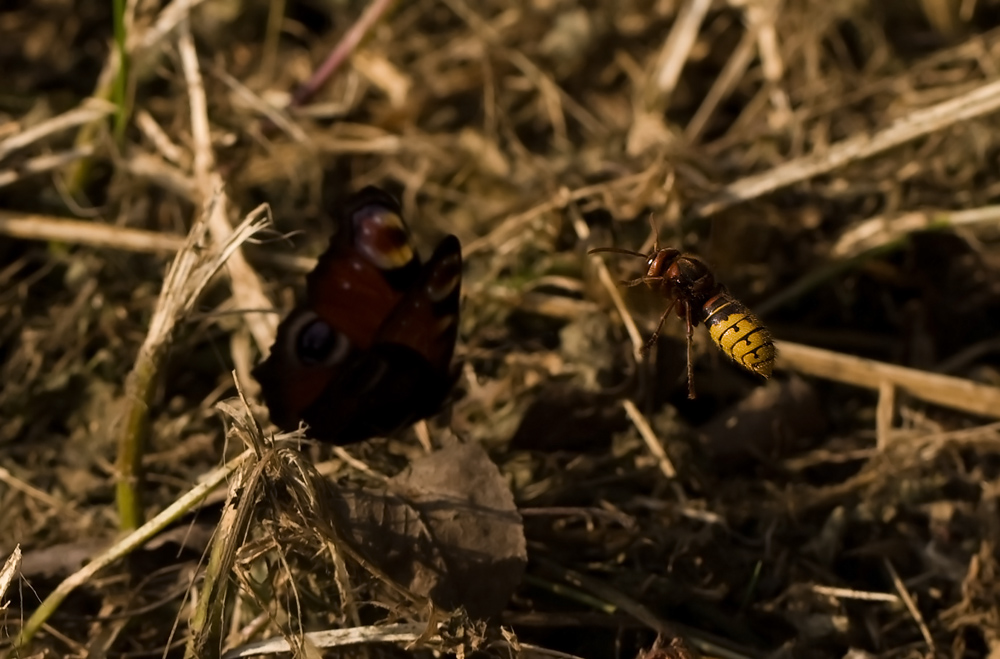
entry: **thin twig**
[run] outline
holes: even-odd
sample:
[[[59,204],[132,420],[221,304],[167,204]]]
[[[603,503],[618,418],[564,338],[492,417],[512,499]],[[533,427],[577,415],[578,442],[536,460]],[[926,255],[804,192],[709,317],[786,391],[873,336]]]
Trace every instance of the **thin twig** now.
[[[708,121],[718,106],[733,90],[742,79],[756,51],[757,33],[759,25],[751,24],[730,56],[724,67],[716,77],[711,87],[685,128],[684,137],[690,142],[694,142],[699,139]]]
[[[624,301],[618,285],[612,278],[605,262],[600,256],[590,255],[591,262],[596,270],[601,283],[611,299],[626,329],[633,347],[633,357],[637,363],[642,363],[644,343],[633,316]],[[573,226],[579,240],[584,244],[588,243],[590,236],[590,229],[575,206],[570,206],[570,215]]]
[[[46,154],[34,157],[20,164],[16,168],[5,170],[0,170],[0,188],[7,186],[20,180],[26,176],[37,174],[58,169],[91,156],[97,151],[93,145],[84,145],[67,151],[51,154]]]
[[[132,370],[126,381],[126,390],[118,440],[118,463],[119,477],[117,494],[120,522],[123,528],[132,529],[140,525],[143,512],[140,499],[142,471],[142,459],[148,424],[149,409],[156,391],[162,364],[178,323],[189,313],[208,282],[242,243],[265,225],[267,206],[261,206],[250,213],[226,242],[219,243],[217,248],[209,249],[206,244],[207,218],[212,212],[216,201],[211,198],[192,227],[183,249],[178,252],[168,271],[144,340]]]
[[[870,157],[914,139],[996,111],[1000,108],[1000,79],[982,85],[969,92],[935,105],[915,110],[874,135],[860,134],[843,140],[819,152],[786,162],[762,173],[745,177],[728,185],[710,199],[695,206],[691,213],[692,217],[705,218],[736,204],[760,197],[774,191],[831,171],[849,163]]]
[[[663,446],[645,417],[630,399],[623,399],[622,404],[628,416],[640,434],[650,451],[657,460],[661,471],[669,479],[676,479],[677,473]]]
[[[201,186],[201,194],[203,201],[218,193],[218,203],[212,205],[208,221],[209,229],[214,240],[219,243],[226,243],[233,231],[228,218],[228,199],[223,191],[223,180],[216,170],[207,112],[207,101],[194,44],[188,24],[184,21],[179,32],[178,48],[191,108],[192,133],[194,146],[194,168],[195,178]],[[266,309],[271,305],[264,293],[261,282],[255,271],[250,267],[242,253],[237,250],[226,265],[232,285],[232,291],[238,307],[245,309]],[[247,326],[261,352],[267,352],[273,343],[277,328],[278,320],[273,314],[251,314],[246,317]]]
[[[424,636],[425,640],[441,639],[436,635],[426,637],[427,623],[417,623],[401,623],[310,632],[304,635],[307,642],[318,648],[327,648],[376,643],[410,644]],[[275,638],[256,642],[231,650],[222,655],[222,659],[230,659],[292,652],[294,649],[285,638]]]
[[[1000,205],[989,205],[976,208],[961,210],[928,210],[908,212],[897,216],[881,215],[860,222],[849,227],[843,232],[830,251],[830,257],[836,259],[845,259],[888,246],[915,232],[936,229],[944,229],[978,225],[997,226],[1000,222]]]
[[[181,147],[175,144],[147,110],[139,109],[135,114],[136,125],[156,148],[160,155],[176,165],[184,165],[186,153]]]
[[[934,640],[919,610],[902,580],[892,564],[889,560],[884,558],[883,563],[888,572],[901,599],[916,623],[930,652],[930,656],[936,656],[936,649]]]
[[[890,593],[883,593],[817,585],[814,585],[810,588],[817,593],[840,599],[847,599],[863,601],[871,601],[895,603],[900,601],[900,597]]]
[[[364,37],[392,5],[393,0],[373,0],[358,19],[348,30],[337,45],[324,62],[314,73],[309,80],[297,89],[292,98],[289,107],[301,106],[310,100],[321,87],[357,47]]]
[[[248,449],[223,466],[205,476],[201,482],[155,517],[134,531],[58,585],[39,606],[23,626],[14,647],[23,655],[25,647],[41,627],[76,588],[90,582],[99,571],[133,552],[169,525],[190,511],[219,485],[226,481],[251,453]]]
[[[888,447],[891,436],[892,424],[895,413],[896,401],[896,386],[887,380],[883,380],[878,387],[879,394],[876,409],[876,440],[877,448],[881,451],[885,451]]]
[[[676,86],[677,81],[694,45],[702,23],[711,5],[711,0],[690,0],[682,4],[667,38],[658,56],[652,79],[654,83],[647,91],[647,103],[657,104],[656,98],[669,98]]]
[[[186,237],[158,232],[110,225],[97,221],[87,221],[51,216],[0,210],[0,234],[22,239],[61,242],[69,244],[88,245],[139,253],[172,253],[183,249]],[[265,264],[300,274],[305,274],[315,269],[317,262],[316,258],[258,250],[253,253],[253,262],[260,264]]]
[[[112,103],[96,98],[87,98],[78,107],[40,123],[28,129],[19,132],[0,142],[0,160],[17,150],[24,148],[49,136],[69,129],[101,119],[115,112],[116,108]]]
[[[16,544],[13,550],[6,560],[2,568],[0,568],[0,610],[4,609],[6,605],[3,600],[10,586],[16,578],[20,576],[22,553],[20,544]]]
[[[917,399],[958,410],[993,418],[1000,417],[1000,388],[950,376],[942,375],[803,345],[782,341],[776,343],[778,355],[775,367],[870,389],[878,389],[883,382],[889,383]]]

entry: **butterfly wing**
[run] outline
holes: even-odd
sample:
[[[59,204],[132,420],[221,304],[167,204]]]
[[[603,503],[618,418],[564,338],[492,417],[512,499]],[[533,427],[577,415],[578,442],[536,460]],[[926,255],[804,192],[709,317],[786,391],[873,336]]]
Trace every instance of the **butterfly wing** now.
[[[436,411],[454,381],[448,372],[456,339],[461,266],[460,244],[453,235],[442,241],[427,264],[421,264],[412,247],[410,237],[394,200],[377,189],[367,188],[350,203],[340,231],[307,280],[307,299],[281,323],[271,355],[254,370],[275,425],[287,430],[296,428],[300,419],[309,424],[311,437],[344,444],[387,433]]]
[[[365,349],[370,345],[378,330],[407,293],[420,273],[421,264],[412,246],[410,233],[400,214],[398,203],[390,196],[378,189],[369,187],[361,191],[348,202],[339,222],[339,229],[326,252],[319,258],[317,266],[307,277],[307,298],[304,306],[313,311],[324,322],[344,335],[353,347]]]
[[[424,357],[431,367],[442,372],[448,371],[452,358],[457,337],[462,264],[460,243],[455,235],[449,235],[440,242],[424,267],[420,279],[400,302],[380,328],[375,341],[376,345],[395,345],[405,347]]]
[[[454,384],[458,370],[451,367],[457,337],[462,263],[460,243],[452,234],[441,241],[425,266],[421,278],[382,325],[371,350],[370,363],[377,366],[370,394],[365,396],[365,413],[360,415],[372,427],[358,430],[363,433],[385,434],[437,413]]]
[[[401,217],[398,203],[390,196],[375,188],[366,188],[351,199],[338,219],[338,230],[312,272],[308,275],[305,300],[280,324],[269,357],[254,370],[254,376],[261,383],[263,397],[275,424],[286,430],[295,429],[305,410],[318,401],[332,382],[345,386],[352,384],[346,376],[354,369],[362,353],[370,347],[380,327],[405,296],[423,269],[411,245],[409,232]]]
[[[337,377],[329,381],[321,397],[302,411],[302,417],[311,427],[310,435],[344,444],[389,434],[437,412],[454,384],[455,377],[450,367],[457,336],[461,270],[460,244],[455,236],[449,236],[440,243],[418,279],[379,329],[370,347],[341,369]]]

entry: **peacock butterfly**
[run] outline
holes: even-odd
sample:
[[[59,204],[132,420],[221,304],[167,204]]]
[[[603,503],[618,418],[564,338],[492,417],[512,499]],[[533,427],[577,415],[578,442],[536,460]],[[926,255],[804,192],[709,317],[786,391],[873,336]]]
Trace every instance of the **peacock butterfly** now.
[[[425,263],[417,255],[397,201],[382,190],[368,186],[347,202],[339,219],[339,229],[307,278],[306,297],[281,323],[269,357],[253,370],[274,424],[285,430],[294,430],[302,419],[309,425],[309,437],[340,444],[347,444],[390,433],[437,412],[454,383],[457,371],[450,368],[457,336],[462,261],[460,243],[454,235],[445,236]]]

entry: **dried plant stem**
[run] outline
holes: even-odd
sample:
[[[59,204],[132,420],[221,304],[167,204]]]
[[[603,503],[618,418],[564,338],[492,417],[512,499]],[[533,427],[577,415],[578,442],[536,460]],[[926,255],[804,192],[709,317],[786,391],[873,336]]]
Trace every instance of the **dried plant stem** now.
[[[222,246],[214,250],[207,247],[207,218],[213,211],[217,198],[212,198],[194,224],[183,247],[170,266],[145,339],[132,370],[126,381],[122,422],[118,437],[118,473],[117,499],[121,527],[127,531],[138,527],[143,517],[140,494],[141,464],[147,430],[149,408],[153,398],[160,369],[172,340],[175,327],[190,310],[207,283],[238,247],[264,224],[266,205],[256,208]]]
[[[88,145],[78,147],[67,151],[33,157],[16,167],[8,170],[0,170],[0,188],[7,186],[27,176],[57,169],[69,164],[79,162],[93,155],[95,151],[93,146]]]
[[[20,574],[22,555],[20,544],[17,544],[9,556],[0,570],[0,611],[7,606],[2,602],[10,586]]]
[[[87,98],[78,107],[40,123],[28,129],[15,133],[8,138],[0,142],[0,160],[12,153],[56,133],[84,124],[100,120],[115,111],[115,105],[96,98]]]
[[[318,70],[294,94],[289,107],[300,106],[308,102],[313,96],[357,47],[363,38],[392,5],[395,0],[373,0],[346,33]]]
[[[755,309],[759,315],[763,316],[820,286],[825,285],[842,273],[859,268],[863,263],[901,247],[909,236],[916,232],[967,228],[974,230],[979,227],[994,227],[1000,224],[1000,205],[991,205],[965,210],[915,211],[896,216],[879,215],[848,228],[829,251],[830,261],[805,274],[792,284],[773,296],[756,305]]]
[[[186,658],[218,657],[222,647],[223,628],[229,592],[233,585],[230,577],[235,562],[237,549],[242,545],[249,531],[253,516],[255,497],[247,494],[258,491],[268,459],[258,459],[252,462],[247,462],[235,474],[218,528],[213,536],[209,559],[202,582],[196,608],[189,622],[189,636],[185,651]]]
[[[318,648],[330,648],[364,644],[385,643],[410,644],[420,639],[433,641],[441,638],[435,634],[427,638],[427,624],[422,622],[415,623],[401,623],[310,632],[305,635],[306,640],[312,645]],[[251,643],[229,651],[223,655],[223,659],[232,659],[291,652],[295,649],[283,637]]]
[[[641,363],[643,359],[644,342],[633,317],[623,299],[618,285],[612,278],[605,262],[600,256],[591,255],[591,262],[596,270],[599,280],[611,299],[626,329],[633,347],[633,357],[637,363]],[[590,230],[576,206],[569,206],[569,214],[575,231],[579,240],[586,244],[590,237]]]
[[[25,623],[15,643],[15,650],[24,655],[25,647],[41,627],[58,608],[66,597],[78,587],[90,581],[99,571],[126,556],[149,540],[169,525],[190,511],[219,485],[227,480],[252,452],[248,450],[208,475],[196,486],[151,520],[130,534],[77,572],[60,583],[35,611]]]
[[[964,210],[938,210],[914,211],[894,216],[880,215],[851,226],[843,232],[830,251],[830,257],[839,259],[848,258],[872,250],[891,247],[899,243],[902,239],[915,232],[981,225],[996,226],[1000,223],[1000,205],[991,205]]]
[[[207,199],[218,191],[219,203],[213,206],[207,218],[208,226],[214,240],[220,243],[227,241],[233,231],[227,216],[228,199],[222,189],[222,178],[216,170],[214,153],[212,149],[206,96],[194,43],[187,20],[180,22],[178,45],[180,58],[189,97],[194,153],[194,175],[199,184],[202,199]],[[263,287],[256,273],[249,265],[241,252],[235,251],[226,266],[232,286],[232,293],[238,307],[245,309],[268,309],[272,305],[263,292]],[[246,316],[246,323],[260,351],[266,353],[274,341],[278,323],[275,315],[255,313]]]
[[[622,403],[627,415],[636,427],[650,451],[657,460],[661,471],[667,479],[673,479],[677,477],[677,472],[665,450],[645,416],[640,412],[632,400],[628,399],[623,399]]]
[[[767,171],[737,180],[724,188],[712,198],[694,207],[691,214],[697,218],[707,217],[734,205],[831,171],[851,162],[867,158],[914,139],[965,121],[997,111],[1000,107],[1000,80],[981,85],[969,92],[935,105],[915,110],[874,135],[862,134],[845,139],[820,152],[786,162]]]
[[[991,418],[1000,418],[1000,391],[997,387],[980,384],[965,379],[933,373],[783,341],[775,343],[778,351],[777,367],[861,387],[877,390],[881,387],[892,385],[919,400]]]
[[[647,109],[659,104],[656,99],[669,98],[675,88],[682,69],[689,56],[707,12],[712,3],[708,0],[689,0],[681,5],[671,30],[659,54],[651,80],[652,84],[647,87],[646,96],[649,105]]]
[[[693,143],[699,139],[709,119],[719,105],[732,91],[742,78],[757,51],[756,48],[759,25],[751,25],[750,29],[746,31],[720,73],[716,78],[701,104],[684,129],[684,138]]]
[[[170,253],[179,251],[185,244],[185,237],[157,232],[109,225],[90,220],[84,221],[60,217],[0,210],[0,234],[29,240],[57,241],[70,244],[89,245],[140,253]],[[316,267],[316,258],[266,252],[257,252],[254,259],[255,263],[264,263],[302,274],[310,272]]]
[[[883,558],[883,563],[891,578],[901,599],[917,625],[929,650],[929,656],[936,656],[936,646],[932,635],[924,620],[920,611],[892,563],[887,558]]]

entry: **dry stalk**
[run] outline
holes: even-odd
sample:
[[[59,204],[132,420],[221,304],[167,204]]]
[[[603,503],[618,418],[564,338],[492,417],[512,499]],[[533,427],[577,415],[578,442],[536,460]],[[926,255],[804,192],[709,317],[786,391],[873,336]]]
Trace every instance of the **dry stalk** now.
[[[898,595],[887,593],[854,590],[854,589],[813,585],[810,589],[816,593],[840,599],[847,599],[863,601],[897,603],[901,600]]]
[[[290,103],[290,107],[300,106],[308,102],[312,97],[354,51],[365,36],[392,5],[394,0],[372,0],[355,23],[348,30],[321,66],[313,74],[308,81],[296,91]]]
[[[1000,417],[1000,391],[997,387],[980,384],[965,379],[933,373],[798,344],[781,341],[775,343],[778,351],[777,367],[860,387],[877,390],[881,387],[891,385],[919,400],[991,418]]]
[[[7,186],[16,182],[26,176],[54,170],[90,157],[95,153],[95,148],[91,145],[83,145],[67,151],[51,154],[42,155],[31,158],[14,168],[6,170],[0,170],[0,188]]]
[[[93,221],[87,221],[51,216],[0,210],[0,234],[23,239],[60,242],[70,244],[87,245],[139,253],[170,253],[180,251],[185,245],[185,237],[152,231],[115,226]],[[306,274],[316,268],[316,258],[268,252],[255,252],[254,263],[266,264],[299,274]]]
[[[226,243],[233,231],[227,216],[228,198],[222,190],[222,178],[216,170],[214,154],[212,150],[205,90],[189,25],[186,20],[180,24],[178,48],[189,97],[194,148],[194,175],[199,184],[202,199],[208,199],[215,194],[219,194],[218,203],[212,205],[207,220],[209,229],[214,240],[219,243]],[[260,279],[240,251],[234,251],[226,266],[231,280],[233,295],[238,307],[245,309],[268,309],[272,305],[264,294]],[[246,316],[247,325],[260,351],[265,354],[273,343],[277,328],[277,318],[272,314],[253,313]]]
[[[13,582],[20,574],[22,554],[19,543],[17,544],[9,556],[0,570],[0,610],[4,609],[6,605],[3,600],[10,586]]]
[[[774,191],[831,171],[855,161],[865,159],[912,140],[1000,109],[1000,80],[983,84],[969,92],[932,106],[914,110],[873,135],[860,134],[843,140],[822,151],[788,161],[762,173],[745,177],[726,186],[711,198],[695,206],[690,214],[694,218],[705,218],[736,204],[757,198]]]
[[[232,235],[216,249],[209,249],[206,243],[207,219],[217,204],[217,197],[209,200],[192,227],[183,247],[170,266],[145,339],[126,382],[123,409],[120,420],[118,463],[119,475],[117,494],[120,523],[123,529],[134,529],[141,523],[142,509],[140,496],[141,464],[148,425],[149,408],[155,393],[161,367],[173,338],[176,326],[190,311],[207,283],[238,247],[265,224],[266,206],[259,207],[250,213]]]
[[[628,416],[635,426],[650,451],[657,460],[661,471],[667,479],[673,479],[677,477],[677,472],[663,446],[646,418],[638,409],[631,399],[623,399],[622,404]]]
[[[905,585],[893,565],[888,558],[883,558],[883,563],[891,578],[901,599],[917,625],[925,642],[928,646],[929,656],[936,656],[936,646],[932,635],[924,620],[920,611]]]
[[[115,111],[115,106],[109,102],[94,98],[87,98],[78,107],[44,121],[28,129],[16,133],[10,137],[0,142],[0,160],[14,152],[57,133],[84,124],[103,119]]]
[[[151,154],[136,150],[119,163],[121,169],[137,179],[145,181],[171,192],[195,205],[201,202],[198,185],[190,174],[166,161]]]
[[[672,28],[658,56],[644,95],[647,104],[643,111],[669,104],[669,99],[675,88],[681,72],[688,58],[699,33],[702,23],[712,3],[708,0],[692,0],[682,4],[673,24]]]
[[[177,165],[185,165],[186,152],[171,139],[146,109],[140,109],[135,113],[136,125],[152,143],[163,158]]]
[[[189,623],[189,636],[185,649],[185,657],[217,657],[222,649],[223,623],[226,617],[226,608],[232,583],[230,577],[235,563],[237,550],[242,545],[250,530],[257,493],[260,488],[269,459],[255,453],[255,459],[246,461],[235,473],[218,527],[213,537],[208,562],[201,585],[196,607]],[[248,449],[246,455],[255,449]]]
[[[45,622],[52,616],[66,597],[78,587],[87,583],[102,569],[125,557],[196,506],[211,492],[230,477],[251,454],[250,450],[243,453],[208,475],[198,484],[155,517],[125,537],[101,555],[94,559],[80,570],[60,583],[42,603],[25,623],[14,645],[16,651],[25,654],[27,645]]]
[[[699,107],[685,127],[684,136],[686,140],[693,143],[699,139],[708,121],[720,103],[729,96],[739,83],[754,57],[756,53],[757,33],[760,28],[759,24],[751,24],[750,29],[744,32],[743,36],[702,101]]]
[[[331,648],[355,645],[381,643],[410,644],[421,638],[427,631],[427,623],[402,623],[310,632],[304,635],[306,641],[317,648]],[[239,648],[235,648],[222,655],[222,659],[233,659],[290,652],[294,650],[285,638],[275,638],[247,644]],[[440,640],[440,636],[434,635],[427,640]]]
[[[913,211],[894,217],[883,215],[873,217],[858,223],[846,229],[830,250],[830,257],[838,259],[847,259],[872,250],[877,250],[891,246],[912,233],[927,230],[981,225],[996,226],[1000,223],[1000,205],[992,205],[966,210]]]

